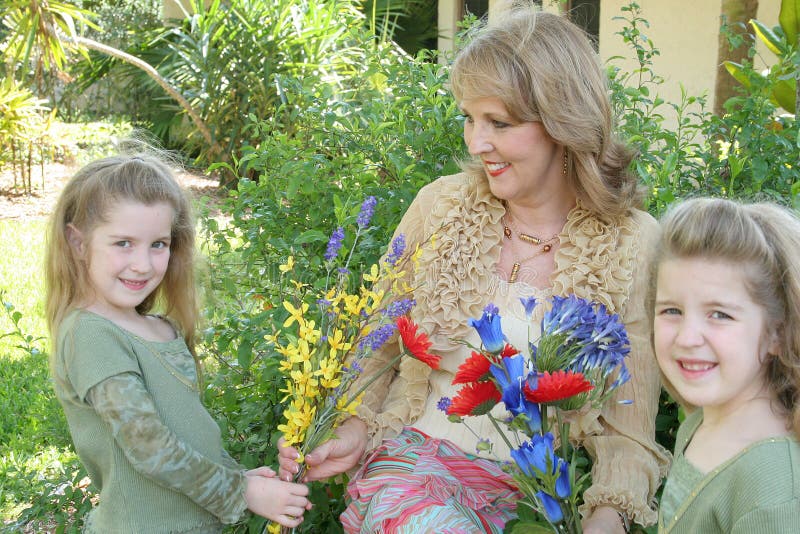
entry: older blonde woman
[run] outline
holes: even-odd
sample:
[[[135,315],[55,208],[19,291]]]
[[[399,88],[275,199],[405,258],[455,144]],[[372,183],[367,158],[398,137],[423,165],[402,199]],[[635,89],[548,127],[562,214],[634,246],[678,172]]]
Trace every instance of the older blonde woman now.
[[[633,379],[617,391],[617,398],[634,400],[632,406],[610,402],[603,411],[584,409],[573,426],[573,439],[581,441],[593,458],[592,485],[584,494],[584,532],[623,532],[631,520],[646,526],[657,520],[652,499],[668,464],[668,455],[653,439],[660,384],[650,342],[651,330],[645,305],[648,260],[656,238],[657,223],[640,210],[636,179],[627,171],[632,154],[613,137],[611,111],[603,72],[586,34],[563,17],[526,8],[508,13],[502,21],[482,28],[456,58],[451,75],[452,90],[464,115],[464,139],[472,157],[461,174],[440,178],[421,190],[396,229],[413,246],[437,232],[437,250],[426,252],[413,276],[416,303],[412,316],[430,335],[434,351],[442,355],[441,369],[435,372],[411,359],[402,360],[394,373],[387,373],[370,388],[358,416],[344,423],[336,438],[307,456],[309,480],[325,478],[363,464],[349,484],[350,504],[341,518],[347,532],[498,532],[514,514],[517,491],[497,462],[476,453],[478,436],[501,442],[491,424],[477,417],[469,429],[450,423],[436,405],[441,397],[455,394],[451,381],[456,368],[470,355],[467,347],[451,342],[455,337],[481,343],[466,321],[480,316],[488,302],[499,306],[510,342],[524,347],[529,327],[538,328],[540,315],[528,320],[518,298],[573,294],[605,304],[625,321],[632,347],[628,364]],[[281,448],[282,476],[295,472],[295,449]],[[377,368],[399,351],[393,342],[369,361]]]

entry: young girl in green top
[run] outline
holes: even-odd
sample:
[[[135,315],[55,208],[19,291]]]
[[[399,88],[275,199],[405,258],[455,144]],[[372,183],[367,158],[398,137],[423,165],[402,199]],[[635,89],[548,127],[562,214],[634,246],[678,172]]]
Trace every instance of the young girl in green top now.
[[[662,496],[659,518],[659,532],[690,533],[800,533],[800,352],[800,221],[790,211],[768,203],[745,205],[722,199],[693,199],[675,207],[665,216],[657,266],[654,326],[655,354],[667,383],[682,403],[699,408],[688,416],[678,431],[674,460]]]
[[[200,367],[193,351],[197,305],[194,283],[194,225],[189,203],[167,166],[149,154],[106,158],[87,165],[70,180],[59,199],[51,221],[46,262],[48,320],[54,344],[50,363],[56,394],[65,411],[75,448],[99,493],[99,502],[86,519],[86,532],[147,534],[185,532],[221,532],[223,524],[237,523],[247,509],[291,528],[299,524],[309,504],[307,486],[282,481],[267,467],[246,471],[223,450],[219,428],[200,402]],[[148,314],[157,306],[164,316]]]

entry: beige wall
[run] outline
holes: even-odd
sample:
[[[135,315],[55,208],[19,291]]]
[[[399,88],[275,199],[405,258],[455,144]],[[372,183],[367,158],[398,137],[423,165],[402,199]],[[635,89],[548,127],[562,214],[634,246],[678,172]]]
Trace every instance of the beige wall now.
[[[641,15],[651,26],[640,29],[661,52],[653,60],[653,71],[666,79],[658,94],[667,101],[676,103],[680,101],[680,84],[682,83],[690,95],[708,94],[708,108],[713,109],[713,95],[716,78],[718,35],[720,23],[720,0],[638,0],[641,10]],[[628,0],[601,0],[600,54],[604,61],[613,56],[623,56],[628,60],[614,62],[624,68],[631,69],[637,65],[632,52],[615,33],[622,28],[624,22],[612,19],[623,14],[619,8],[628,4]],[[780,0],[760,0],[757,19],[771,27],[777,25]],[[765,47],[760,46],[761,57],[771,64],[772,55]]]
[[[641,29],[661,53],[653,59],[653,70],[665,80],[658,94],[668,102],[680,102],[681,83],[690,95],[699,95],[705,92],[708,96],[708,108],[713,109],[713,94],[716,78],[718,36],[721,0],[638,0],[641,10],[641,16],[648,21],[650,26]],[[601,0],[599,52],[603,62],[614,56],[622,56],[626,60],[618,60],[614,63],[629,71],[637,66],[633,51],[624,44],[621,37],[614,34],[621,30],[624,22],[612,19],[624,15],[620,8],[628,4],[630,0]],[[455,31],[455,18],[460,15],[461,0],[439,0],[439,22],[442,35],[439,39],[439,50],[452,50],[452,36]],[[757,19],[771,27],[777,25],[781,0],[760,0]],[[772,63],[773,55],[759,42],[759,58],[756,65],[764,66]],[[490,14],[505,7],[512,0],[490,0]],[[558,12],[558,2],[554,0],[544,0],[545,10]]]

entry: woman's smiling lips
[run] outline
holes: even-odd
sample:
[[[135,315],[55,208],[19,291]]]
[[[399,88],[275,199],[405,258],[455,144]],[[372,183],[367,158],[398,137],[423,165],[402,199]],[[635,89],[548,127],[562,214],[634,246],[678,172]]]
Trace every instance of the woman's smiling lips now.
[[[716,368],[718,363],[700,360],[677,359],[676,362],[682,375],[687,378],[691,379],[695,379],[703,377],[710,371]]]
[[[505,162],[500,163],[496,162],[484,161],[484,164],[486,168],[488,173],[493,177],[498,176],[510,168],[510,164]]]

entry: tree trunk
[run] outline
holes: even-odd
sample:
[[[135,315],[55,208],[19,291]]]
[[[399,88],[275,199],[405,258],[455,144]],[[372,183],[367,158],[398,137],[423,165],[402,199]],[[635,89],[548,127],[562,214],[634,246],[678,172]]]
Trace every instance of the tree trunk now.
[[[156,69],[144,61],[123,51],[87,38],[79,37],[72,38],[65,38],[80,46],[106,54],[126,62],[144,71],[166,91],[187,113],[196,127],[200,132],[207,144],[211,158],[223,158],[224,161],[228,161],[221,147],[214,139],[207,125],[192,106],[179,91],[158,73]]]
[[[743,62],[747,58],[748,42],[732,50],[731,49],[726,36],[720,31],[718,39],[718,56],[714,98],[714,113],[720,116],[724,114],[724,103],[730,98],[736,95],[736,89],[739,84],[727,71],[724,65],[725,61]],[[748,22],[752,19],[756,18],[758,9],[758,0],[721,0],[720,23],[725,22],[732,33],[742,35],[747,34],[749,29]]]

